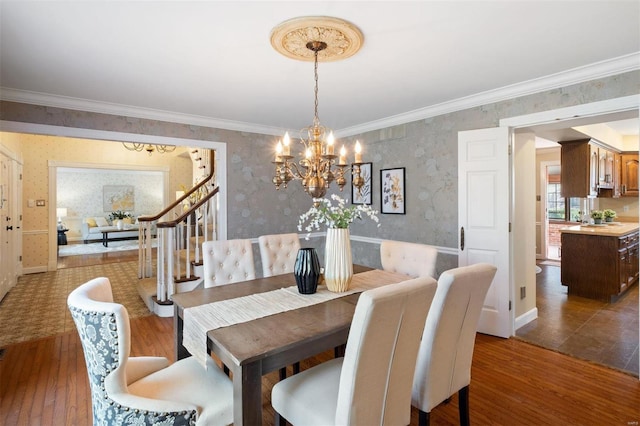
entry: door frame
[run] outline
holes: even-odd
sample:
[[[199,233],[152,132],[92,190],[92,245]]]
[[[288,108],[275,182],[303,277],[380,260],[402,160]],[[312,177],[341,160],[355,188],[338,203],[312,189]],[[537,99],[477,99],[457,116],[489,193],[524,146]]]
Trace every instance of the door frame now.
[[[218,194],[219,199],[218,224],[218,239],[227,239],[227,144],[223,142],[180,138],[99,130],[8,121],[0,121],[0,130],[4,132],[47,135],[52,136],[122,142],[132,142],[208,148],[216,151],[216,180],[220,190]],[[49,213],[49,250],[55,250],[57,243],[55,208],[51,207],[54,214]],[[57,262],[51,262],[51,252],[47,267],[48,271],[55,271],[57,267]],[[50,206],[55,206],[55,196],[50,190],[49,197],[54,197],[49,199]]]
[[[507,127],[515,133],[515,130],[544,125],[556,125],[560,128],[580,125],[587,120],[592,120],[597,117],[602,120],[607,120],[607,116],[623,113],[629,113],[637,116],[640,109],[640,95],[632,95],[623,97],[583,104],[524,115],[505,118],[499,120],[499,127]],[[512,276],[511,293],[516,294],[516,285],[524,277]],[[526,318],[530,321],[537,317],[526,312],[515,319],[515,322],[524,325],[519,319]],[[519,229],[516,227],[513,232],[512,238],[518,238]],[[510,174],[514,173],[512,164]],[[515,334],[515,323],[512,330]],[[513,251],[509,254],[513,258]],[[640,337],[640,328],[638,332]]]
[[[540,162],[540,167],[539,171],[540,175],[541,201],[540,205],[541,229],[541,242],[542,248],[540,257],[537,256],[538,259],[547,259],[549,242],[549,229],[548,206],[548,201],[546,195],[546,188],[548,184],[547,173],[547,167],[550,166],[561,165],[560,160],[553,160],[551,161],[544,161]]]

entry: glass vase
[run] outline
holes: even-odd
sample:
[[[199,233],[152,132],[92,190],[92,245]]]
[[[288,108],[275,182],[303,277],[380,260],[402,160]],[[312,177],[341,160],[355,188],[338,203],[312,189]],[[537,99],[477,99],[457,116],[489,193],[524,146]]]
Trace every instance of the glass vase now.
[[[349,228],[329,228],[327,231],[325,253],[325,260],[324,277],[327,289],[333,292],[342,292],[347,291],[353,276],[353,269]]]

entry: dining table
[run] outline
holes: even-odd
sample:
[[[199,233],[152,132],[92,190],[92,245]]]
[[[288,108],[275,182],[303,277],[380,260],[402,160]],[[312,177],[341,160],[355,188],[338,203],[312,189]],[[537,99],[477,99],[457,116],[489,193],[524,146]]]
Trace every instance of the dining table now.
[[[234,408],[233,417],[234,425],[262,425],[262,376],[320,353],[346,344],[351,323],[361,291],[337,296],[330,300],[206,331],[206,357],[212,352],[232,373]],[[295,276],[290,273],[202,289],[173,295],[174,311],[175,359],[179,360],[192,355],[183,345],[185,312],[189,309],[224,301],[230,301],[248,296],[296,286]],[[410,278],[406,275],[355,265],[352,286],[370,288],[401,282]],[[318,292],[326,291],[326,287],[319,285]]]

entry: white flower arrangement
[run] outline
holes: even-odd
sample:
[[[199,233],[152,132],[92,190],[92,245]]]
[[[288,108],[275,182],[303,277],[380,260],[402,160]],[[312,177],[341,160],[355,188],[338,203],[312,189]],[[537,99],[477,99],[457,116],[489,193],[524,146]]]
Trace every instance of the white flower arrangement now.
[[[380,226],[377,215],[378,211],[374,210],[368,205],[363,204],[348,206],[346,205],[347,201],[334,193],[330,198],[337,202],[337,205],[332,205],[331,201],[325,198],[318,199],[314,199],[314,203],[317,202],[318,206],[313,206],[306,212],[301,215],[298,224],[298,230],[302,231],[304,227],[305,232],[310,233],[314,230],[320,230],[321,225],[325,225],[329,228],[348,228],[351,223],[356,219],[362,219],[363,214],[370,218]],[[308,221],[310,222],[305,226],[303,225]]]

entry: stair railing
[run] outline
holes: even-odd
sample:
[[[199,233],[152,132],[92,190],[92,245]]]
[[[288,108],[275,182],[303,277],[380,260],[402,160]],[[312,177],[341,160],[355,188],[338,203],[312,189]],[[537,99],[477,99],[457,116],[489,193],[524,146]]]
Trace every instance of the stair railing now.
[[[194,267],[202,264],[200,244],[205,241],[216,238],[217,210],[218,200],[215,196],[219,193],[219,188],[213,186],[214,170],[214,150],[209,150],[209,175],[156,215],[139,217],[139,261],[138,278],[153,277],[153,230],[157,232],[156,271],[157,290],[155,299],[158,304],[170,304],[172,296],[176,291],[176,284],[201,279],[194,275]],[[202,163],[202,158],[198,157],[194,160]],[[165,219],[173,215],[172,221]]]
[[[201,279],[193,274],[193,268],[201,263],[201,252],[200,247],[203,242],[215,238],[215,221],[217,198],[213,198],[219,193],[220,188],[216,187],[202,195],[200,199],[186,211],[174,220],[157,223],[158,237],[157,286],[157,303],[168,303],[176,290],[176,284]],[[191,257],[193,252],[193,261]]]

